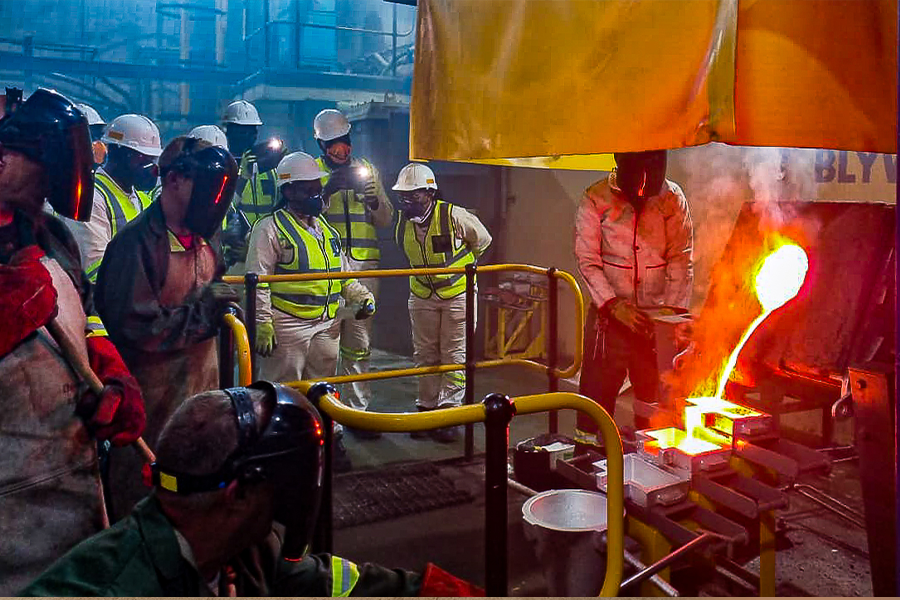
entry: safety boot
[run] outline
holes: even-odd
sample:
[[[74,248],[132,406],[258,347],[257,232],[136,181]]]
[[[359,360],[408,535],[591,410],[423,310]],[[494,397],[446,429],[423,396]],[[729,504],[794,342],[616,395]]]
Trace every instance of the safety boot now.
[[[427,430],[422,431],[413,431],[409,434],[412,439],[420,440],[429,439],[432,432]],[[433,409],[431,409],[420,406],[417,406],[417,410],[420,412],[425,412]]]

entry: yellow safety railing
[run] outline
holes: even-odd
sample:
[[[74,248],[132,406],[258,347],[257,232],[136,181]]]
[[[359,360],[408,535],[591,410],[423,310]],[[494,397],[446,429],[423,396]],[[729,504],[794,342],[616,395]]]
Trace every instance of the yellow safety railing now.
[[[608,597],[617,595],[622,579],[624,559],[624,462],[621,438],[615,424],[610,415],[591,399],[574,393],[562,391],[512,398],[516,416],[561,409],[571,409],[583,412],[595,421],[603,437],[606,447],[609,482],[607,489],[607,568],[600,596]],[[319,408],[337,422],[353,428],[390,432],[419,431],[486,421],[486,412],[484,404],[473,404],[418,413],[376,413],[349,408],[331,394],[324,394],[319,401]],[[307,394],[312,383],[304,381],[294,384],[302,393]]]
[[[258,283],[269,283],[295,281],[336,280],[455,274],[464,274],[467,270],[463,267],[455,268],[418,268],[377,270],[350,272],[312,273],[281,275],[258,275]],[[561,380],[572,376],[581,368],[584,314],[583,295],[575,277],[566,271],[552,269],[552,274],[568,284],[575,296],[576,315],[575,345],[572,364],[565,369],[555,368],[550,373]],[[389,370],[356,375],[336,376],[320,380],[336,384],[349,382],[385,379],[397,377],[433,374],[465,370],[465,364],[456,364],[429,367]],[[478,265],[477,273],[512,271],[549,275],[551,269],[525,264]],[[476,369],[516,365],[548,372],[548,366],[535,361],[524,359],[500,359],[476,362]],[[246,282],[243,276],[227,276],[222,279],[227,283],[241,285]],[[292,386],[297,382],[290,382]]]
[[[246,386],[252,384],[251,351],[247,330],[243,322],[234,315],[227,312],[223,317],[223,321],[231,330],[235,343],[235,347],[237,352],[239,375],[239,385]]]

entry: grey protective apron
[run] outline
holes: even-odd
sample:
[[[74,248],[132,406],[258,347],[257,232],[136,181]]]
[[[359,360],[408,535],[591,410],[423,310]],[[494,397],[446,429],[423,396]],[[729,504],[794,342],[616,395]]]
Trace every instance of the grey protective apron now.
[[[0,596],[10,596],[16,593],[74,545],[102,528],[102,505],[95,443],[89,439],[79,418],[74,415],[75,403],[84,389],[46,328],[42,327],[37,333],[0,360],[0,514]],[[73,340],[84,340],[86,319],[79,294],[70,279],[55,260],[44,258],[43,263],[51,273],[58,296],[58,322]],[[87,347],[81,342],[80,347],[87,358]]]

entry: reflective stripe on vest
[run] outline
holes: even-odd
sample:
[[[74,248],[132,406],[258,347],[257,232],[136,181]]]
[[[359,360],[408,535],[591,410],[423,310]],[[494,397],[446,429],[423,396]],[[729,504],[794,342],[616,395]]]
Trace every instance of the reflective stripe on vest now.
[[[242,157],[236,191],[237,208],[242,211],[251,225],[263,217],[273,213],[277,201],[275,181],[276,177],[275,171],[271,170],[261,173],[256,173],[256,158],[248,151]]]
[[[366,261],[376,261],[380,259],[380,250],[378,244],[377,231],[360,195],[359,198],[354,190],[339,190],[331,195],[329,199],[329,205],[324,214],[328,221],[340,235],[342,244],[348,255],[355,260]],[[321,155],[316,161],[322,171],[332,172]],[[368,161],[363,158],[362,163],[374,173],[374,166]],[[323,188],[327,183],[331,175],[327,175],[321,178]]]
[[[354,563],[336,556],[332,556],[332,584],[331,597],[349,597],[359,578],[359,571],[357,565]]]
[[[95,175],[95,189],[99,191],[105,202],[110,231],[111,239],[128,223],[134,219],[153,202],[150,194],[139,191],[135,192],[141,206],[140,210],[136,209],[131,199],[107,174],[98,171]],[[102,258],[88,266],[86,273],[91,282],[95,284]]]
[[[395,234],[397,243],[402,247],[412,268],[430,267],[463,267],[476,261],[475,256],[462,240],[456,236],[451,217],[452,204],[438,200],[423,243],[417,239],[414,225],[402,216],[398,222]],[[465,292],[466,285],[464,273],[427,276],[410,276],[410,289],[413,294],[424,299],[436,294],[441,299],[453,298]]]
[[[341,271],[341,251],[340,240],[336,232],[321,217],[317,218],[323,232],[323,239],[319,240],[298,223],[286,209],[280,209],[273,214],[278,231],[279,244],[283,250],[291,249],[291,261],[286,263],[276,263],[275,274],[323,273]],[[270,284],[272,303],[274,307],[284,312],[303,319],[318,319],[327,313],[327,318],[334,318],[339,305],[342,282],[333,280],[316,280],[312,281],[278,282]]]

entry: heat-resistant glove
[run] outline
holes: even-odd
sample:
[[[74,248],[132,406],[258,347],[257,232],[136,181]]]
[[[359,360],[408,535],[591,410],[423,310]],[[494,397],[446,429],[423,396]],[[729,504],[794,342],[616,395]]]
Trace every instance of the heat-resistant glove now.
[[[4,325],[0,329],[0,356],[5,356],[18,344],[32,333],[49,322],[57,314],[57,292],[53,284],[51,274],[41,262],[44,253],[37,245],[30,245],[20,250],[13,255],[8,265],[0,265],[0,319]]]
[[[623,299],[619,298],[613,300],[609,308],[609,315],[623,324],[636,334],[644,336],[649,336],[652,331],[652,322],[645,312],[639,309],[632,303]]]
[[[255,349],[258,354],[263,357],[267,357],[271,356],[277,346],[274,325],[270,322],[264,322],[257,325]]]
[[[221,281],[213,281],[204,288],[200,296],[200,300],[212,314],[212,318],[217,322],[226,311],[228,303],[239,301],[239,294],[232,286]]]
[[[376,311],[376,309],[374,301],[370,299],[366,299],[361,305],[355,316],[356,320],[362,320],[370,318]]]
[[[93,433],[98,440],[109,440],[114,446],[123,446],[134,442],[143,432],[146,422],[144,402],[138,383],[131,374],[112,342],[106,337],[97,336],[86,339],[89,358],[91,368],[105,386],[99,394],[90,390],[86,391],[78,402],[76,413],[81,417],[89,431]]]
[[[422,584],[419,593],[419,597],[485,597],[485,590],[469,582],[454,576],[438,567],[432,563],[428,563],[424,572]]]

